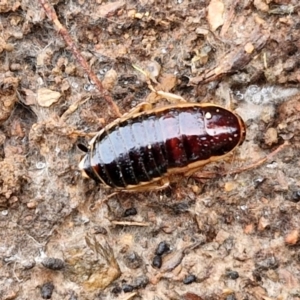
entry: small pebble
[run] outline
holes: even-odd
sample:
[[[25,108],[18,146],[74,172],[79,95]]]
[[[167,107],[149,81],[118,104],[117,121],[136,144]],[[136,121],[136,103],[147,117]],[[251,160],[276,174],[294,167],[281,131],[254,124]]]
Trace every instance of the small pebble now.
[[[291,200],[296,203],[300,201],[300,190],[296,191],[295,190],[292,194]]]
[[[64,261],[58,258],[47,257],[42,261],[42,265],[46,268],[53,270],[60,270],[64,268],[65,266],[65,265]]]
[[[133,280],[132,284],[134,287],[135,288],[145,288],[149,282],[149,278],[147,276],[143,275],[142,275],[140,276],[139,276]]]
[[[231,279],[235,280],[235,279],[239,278],[239,273],[236,271],[229,270],[226,272],[226,276]]]
[[[133,216],[133,215],[137,215],[137,211],[136,208],[132,207],[133,208],[126,209],[124,213],[124,217]]]
[[[27,208],[32,209],[36,208],[38,204],[37,201],[33,200],[27,203]]]
[[[300,236],[299,234],[299,230],[297,229],[295,229],[291,231],[286,235],[285,239],[285,243],[289,245],[293,245],[297,244],[297,243],[299,240]]]
[[[125,293],[132,292],[134,288],[133,286],[128,284],[124,284],[122,287],[122,288],[124,292]]]
[[[170,246],[167,242],[163,241],[161,242],[160,242],[155,251],[155,254],[160,256],[170,251]]]
[[[196,281],[197,277],[194,275],[189,275],[185,277],[183,281],[184,284],[190,284]]]
[[[157,268],[157,269],[161,268],[162,262],[162,257],[158,255],[154,256],[154,257],[152,261],[152,267]]]

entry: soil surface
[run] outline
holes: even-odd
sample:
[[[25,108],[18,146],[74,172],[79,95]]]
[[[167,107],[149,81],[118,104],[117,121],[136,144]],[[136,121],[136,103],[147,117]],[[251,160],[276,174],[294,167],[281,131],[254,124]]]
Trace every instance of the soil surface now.
[[[118,193],[81,176],[78,166],[83,154],[76,146],[80,143],[86,145],[95,133],[117,118],[116,112],[86,73],[55,25],[47,16],[39,1],[21,0],[9,0],[0,2],[0,233],[0,299],[181,299],[185,300],[232,299],[300,299],[300,176],[299,172],[300,136],[300,8],[298,0],[188,0],[157,1],[153,0],[105,1],[51,1],[59,20],[66,28],[89,66],[102,82],[107,95],[113,98],[122,115],[141,102],[153,100],[156,94],[150,90],[146,78],[135,66],[147,72],[155,89],[179,95],[190,102],[229,105],[245,120],[247,128],[246,140],[229,158],[206,166],[190,178],[181,177],[164,190],[141,193]],[[266,156],[264,163],[253,164]],[[162,100],[157,105],[165,105],[167,101]]]

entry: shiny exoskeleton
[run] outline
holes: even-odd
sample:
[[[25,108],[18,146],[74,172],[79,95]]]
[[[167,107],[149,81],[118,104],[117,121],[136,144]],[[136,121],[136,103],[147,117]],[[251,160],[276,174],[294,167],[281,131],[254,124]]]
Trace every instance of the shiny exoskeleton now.
[[[94,138],[91,142],[88,151],[80,164],[80,169],[89,177],[108,186],[123,190],[141,191],[164,187],[168,185],[172,175],[179,174],[190,175],[209,162],[221,159],[244,141],[246,132],[243,120],[236,114],[222,107],[210,104],[181,103],[160,108],[155,108],[148,110],[138,110],[134,114],[126,115],[103,128]]]

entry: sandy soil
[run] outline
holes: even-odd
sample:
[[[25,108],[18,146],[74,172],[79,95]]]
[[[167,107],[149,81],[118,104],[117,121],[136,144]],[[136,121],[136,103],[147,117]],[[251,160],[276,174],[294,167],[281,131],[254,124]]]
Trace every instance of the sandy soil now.
[[[77,167],[82,155],[76,144],[87,144],[93,134],[118,117],[88,76],[38,1],[26,0],[0,1],[0,216],[0,299],[181,299],[185,300],[232,299],[300,299],[300,177],[299,173],[300,125],[300,71],[299,67],[300,45],[300,7],[297,0],[188,0],[156,1],[152,0],[106,1],[52,1],[60,21],[67,29],[84,57],[118,107],[122,114],[153,96],[144,77],[133,65],[149,71],[153,79],[155,88],[179,95],[191,102],[208,102],[225,106],[229,103],[245,120],[247,127],[247,139],[230,158],[207,166],[192,178],[182,178],[165,190],[142,193],[119,193],[104,201],[113,191],[82,177]],[[280,151],[252,169],[242,168],[268,155],[281,146]],[[211,178],[202,178],[209,173]]]

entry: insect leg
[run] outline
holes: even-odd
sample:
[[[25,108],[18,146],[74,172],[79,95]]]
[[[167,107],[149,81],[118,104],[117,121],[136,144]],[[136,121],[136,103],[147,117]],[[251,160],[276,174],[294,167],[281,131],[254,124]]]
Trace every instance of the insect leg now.
[[[68,117],[68,116],[76,111],[79,106],[80,106],[89,100],[92,97],[88,97],[84,99],[80,99],[76,101],[72,104],[69,107],[61,116],[60,119],[60,121],[64,122]]]
[[[121,117],[119,121],[122,122],[120,121],[126,120],[133,117],[135,115],[142,112],[147,111],[151,109],[152,109],[153,105],[151,103],[147,102],[142,102],[133,108],[127,113],[126,113]]]
[[[154,191],[158,191],[164,189],[168,187],[170,183],[169,178],[166,177],[156,182],[151,182],[148,184],[135,186],[128,189],[124,190],[124,192],[139,192]]]
[[[163,98],[169,101],[170,103],[187,102],[184,98],[178,95],[172,93],[161,91],[156,91],[156,93],[159,97],[158,96],[155,100],[156,103],[159,99]]]
[[[178,95],[169,92],[161,91],[163,90],[158,91],[154,88],[151,82],[151,78],[149,72],[145,71],[137,66],[135,65],[133,65],[134,68],[145,76],[148,87],[156,96],[157,97],[148,97],[151,99],[150,102],[150,103],[154,104],[158,102],[162,99],[165,99],[171,103],[178,103],[187,102],[184,98]]]
[[[196,167],[191,169],[184,173],[185,178],[186,177],[189,177],[193,175],[193,174],[201,169],[200,165],[199,167]]]

